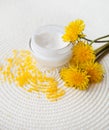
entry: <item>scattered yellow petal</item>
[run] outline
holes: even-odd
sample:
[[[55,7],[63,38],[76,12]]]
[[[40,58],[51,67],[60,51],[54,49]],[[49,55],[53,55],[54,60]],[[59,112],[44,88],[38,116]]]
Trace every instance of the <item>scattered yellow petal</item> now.
[[[62,96],[65,95],[65,91],[63,90],[64,89],[58,88],[58,90],[50,92],[45,96],[51,101],[55,101]]]
[[[2,71],[3,67],[0,67],[0,71]]]
[[[37,92],[41,92],[45,94],[46,96],[50,101],[55,100],[55,101],[61,97],[65,94],[65,92],[64,90],[59,88],[58,86],[58,82],[52,77],[48,77],[40,71],[38,69],[36,66],[36,61],[32,56],[30,52],[30,51],[25,50],[17,51],[19,50],[14,50],[13,52],[13,56],[7,59],[7,64],[5,68],[3,70],[4,81],[8,81],[10,83],[14,82],[17,86],[23,87],[25,90],[25,86],[29,86],[29,89],[26,91],[30,92],[34,91]]]

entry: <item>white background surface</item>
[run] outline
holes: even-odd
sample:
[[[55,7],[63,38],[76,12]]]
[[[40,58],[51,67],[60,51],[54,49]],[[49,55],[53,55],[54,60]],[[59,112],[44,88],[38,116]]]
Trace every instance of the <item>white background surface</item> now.
[[[38,99],[37,94],[33,93],[30,94],[19,88],[13,85],[9,86],[8,84],[0,85],[0,130],[109,130],[109,87],[108,83],[109,73],[109,66],[108,68],[109,61],[108,54],[101,62],[104,66],[106,73],[104,79],[104,81],[100,84],[95,85],[86,92],[83,92],[71,89],[67,93],[63,99],[55,103],[50,103],[44,98]],[[109,0],[0,0],[0,62],[2,62],[5,57],[10,54],[12,49],[27,49],[29,39],[36,29],[40,26],[51,24],[62,25],[67,25],[71,21],[77,18],[80,18],[84,20],[86,24],[86,28],[85,32],[89,38],[93,39],[97,37],[102,35],[109,34]]]

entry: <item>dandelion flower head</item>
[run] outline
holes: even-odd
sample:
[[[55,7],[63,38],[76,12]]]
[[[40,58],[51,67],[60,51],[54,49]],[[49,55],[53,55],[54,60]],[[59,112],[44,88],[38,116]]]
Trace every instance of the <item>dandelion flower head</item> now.
[[[84,21],[79,19],[76,20],[71,22],[70,22],[68,26],[65,27],[65,33],[62,37],[65,42],[76,42],[74,41],[78,40],[78,38],[82,37],[85,35],[81,32],[84,30],[85,26]]]
[[[73,50],[72,49],[73,53],[72,51],[73,55],[71,61],[71,63],[77,64],[81,64],[88,61],[94,61],[95,60],[95,56],[94,51],[92,46],[87,43],[86,43],[82,41],[78,42],[78,43],[74,45]]]
[[[74,66],[70,66],[69,68],[63,68],[60,73],[61,76],[66,85],[66,86],[73,87],[76,89],[82,90],[86,90],[88,86],[89,78],[89,77],[85,71],[83,71],[80,69]]]

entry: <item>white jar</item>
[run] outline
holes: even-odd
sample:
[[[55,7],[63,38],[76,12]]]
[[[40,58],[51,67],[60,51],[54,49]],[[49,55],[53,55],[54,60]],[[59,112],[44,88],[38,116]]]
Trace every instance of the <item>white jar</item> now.
[[[67,43],[62,40],[62,36],[63,34],[64,28],[59,26],[50,25],[48,26],[40,27],[31,38],[30,45],[30,49],[35,57],[38,63],[42,65],[44,65],[48,67],[58,67],[63,65],[67,63],[68,63],[71,58],[72,54],[72,45],[71,43]]]

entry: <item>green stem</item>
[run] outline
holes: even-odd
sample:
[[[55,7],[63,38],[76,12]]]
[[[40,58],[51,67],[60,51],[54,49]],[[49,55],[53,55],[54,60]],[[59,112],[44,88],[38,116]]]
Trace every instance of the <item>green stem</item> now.
[[[96,60],[102,56],[105,52],[109,51],[109,42],[100,47],[95,50],[95,54],[97,58],[96,59]]]
[[[103,39],[107,37],[109,37],[109,35],[105,35],[105,36],[100,37],[92,41],[90,44],[91,45],[95,42],[101,39]]]
[[[100,37],[94,40],[97,41],[101,39],[103,39],[109,37],[109,35],[105,35],[105,36]]]
[[[95,61],[99,60],[100,59],[104,57],[102,56],[105,56],[108,52],[109,54],[109,48],[106,49],[100,53],[100,54],[96,56],[96,60]]]
[[[91,40],[83,37],[81,38],[88,41],[92,43],[90,43],[91,46],[94,42],[99,43],[105,42],[109,42],[109,40],[98,41],[101,39],[103,39],[109,37],[109,35],[105,35],[105,36],[100,37],[93,40]]]
[[[109,40],[105,40],[101,41],[95,41],[96,43],[100,43],[109,42]],[[88,39],[84,37],[81,38],[90,42],[94,41],[89,39]]]

